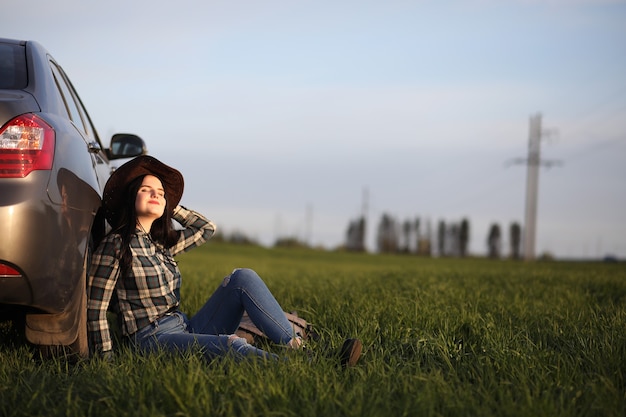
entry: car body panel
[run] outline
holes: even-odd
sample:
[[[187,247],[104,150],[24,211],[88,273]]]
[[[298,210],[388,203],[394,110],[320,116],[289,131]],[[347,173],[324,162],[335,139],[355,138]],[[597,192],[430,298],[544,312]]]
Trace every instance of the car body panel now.
[[[38,109],[38,105],[33,96],[25,92],[21,93],[7,90],[0,90],[0,120],[8,120],[16,114],[21,114],[33,111],[33,109]]]
[[[0,260],[6,260],[17,267],[22,274],[21,278],[0,278],[0,288],[10,280],[23,280],[27,282],[21,287],[29,290],[20,297],[8,291],[0,291],[0,303],[10,302],[14,304],[26,305],[46,312],[55,313],[62,312],[67,306],[68,301],[82,275],[82,265],[86,252],[91,226],[100,202],[100,196],[88,185],[65,168],[57,174],[60,188],[65,195],[66,204],[55,204],[50,201],[47,190],[48,178],[39,172],[34,172],[27,176],[34,178],[22,187],[4,187],[0,180],[0,188],[3,192],[0,207],[0,235],[2,239],[0,246]],[[32,190],[40,190],[40,195],[33,195]],[[20,201],[14,196],[22,196]]]

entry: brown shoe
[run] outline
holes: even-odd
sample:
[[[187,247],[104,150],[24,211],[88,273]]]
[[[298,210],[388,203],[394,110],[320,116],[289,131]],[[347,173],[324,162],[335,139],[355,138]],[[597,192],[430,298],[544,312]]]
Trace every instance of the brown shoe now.
[[[340,353],[340,362],[342,367],[351,367],[355,365],[358,361],[361,355],[362,349],[362,342],[358,339],[354,338],[346,339],[342,346]]]

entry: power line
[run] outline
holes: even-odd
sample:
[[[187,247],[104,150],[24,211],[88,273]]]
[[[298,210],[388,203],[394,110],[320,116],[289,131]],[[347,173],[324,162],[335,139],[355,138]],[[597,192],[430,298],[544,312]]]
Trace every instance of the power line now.
[[[579,125],[588,121],[584,120],[592,116],[608,104],[619,98],[626,93],[626,85],[622,86],[622,87],[615,89],[612,93],[600,100],[595,103],[586,110],[582,112],[575,118]],[[624,106],[620,106],[621,109]]]

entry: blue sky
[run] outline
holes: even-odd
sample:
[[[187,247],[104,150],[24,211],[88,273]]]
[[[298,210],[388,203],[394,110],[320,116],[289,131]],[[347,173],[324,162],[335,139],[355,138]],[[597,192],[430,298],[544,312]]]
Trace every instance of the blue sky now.
[[[181,169],[187,179],[183,204],[204,212],[228,233],[237,229],[267,244],[284,235],[310,238],[311,243],[332,247],[343,243],[348,222],[362,214],[364,189],[368,191],[369,246],[374,249],[374,231],[383,212],[403,220],[418,217],[433,224],[470,219],[471,253],[484,254],[489,224],[498,223],[506,230],[512,221],[523,222],[526,166],[506,163],[527,156],[529,117],[540,111],[545,129],[553,133],[541,144],[544,159],[562,161],[562,165],[541,171],[536,252],[548,251],[560,257],[597,257],[610,253],[626,258],[626,1],[578,0],[340,1],[254,1],[107,2],[26,0],[21,5],[37,12],[24,19],[4,19],[1,36],[36,40],[43,44],[66,70],[88,108],[104,142],[115,132],[133,132],[145,138],[151,154]]]

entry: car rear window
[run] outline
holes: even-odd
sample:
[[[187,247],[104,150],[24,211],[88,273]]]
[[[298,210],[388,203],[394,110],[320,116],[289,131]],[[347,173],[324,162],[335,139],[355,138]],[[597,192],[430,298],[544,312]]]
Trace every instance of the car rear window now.
[[[0,89],[21,89],[26,87],[27,81],[27,72],[24,46],[9,44],[0,44]]]

